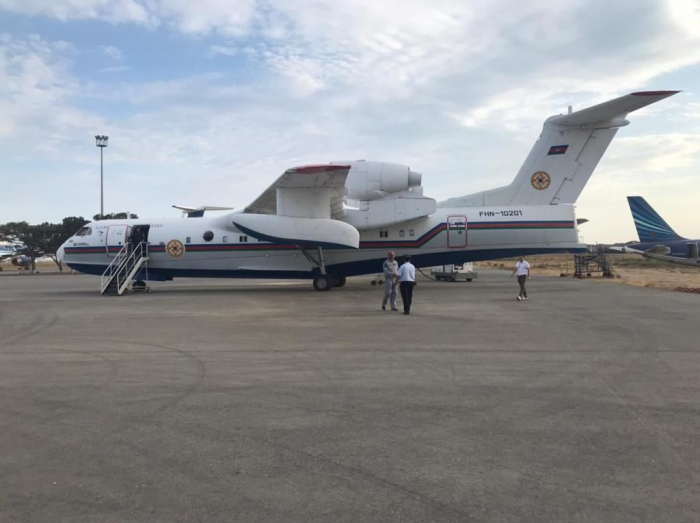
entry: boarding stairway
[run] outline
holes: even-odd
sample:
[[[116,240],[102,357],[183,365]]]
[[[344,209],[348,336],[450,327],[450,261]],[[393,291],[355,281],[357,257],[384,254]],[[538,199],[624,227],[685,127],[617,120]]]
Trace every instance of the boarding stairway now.
[[[123,294],[128,288],[132,281],[141,270],[145,268],[149,259],[148,254],[148,245],[145,241],[134,246],[128,242],[119,252],[103,274],[101,284],[101,294],[118,296]]]

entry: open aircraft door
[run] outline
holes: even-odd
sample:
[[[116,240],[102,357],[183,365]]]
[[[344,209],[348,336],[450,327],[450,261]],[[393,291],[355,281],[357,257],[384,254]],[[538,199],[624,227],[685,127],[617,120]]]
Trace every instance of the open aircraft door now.
[[[106,243],[107,254],[111,257],[115,257],[125,244],[128,237],[128,225],[112,225],[108,227]]]
[[[465,248],[467,245],[467,216],[447,216],[447,246],[450,248]]]

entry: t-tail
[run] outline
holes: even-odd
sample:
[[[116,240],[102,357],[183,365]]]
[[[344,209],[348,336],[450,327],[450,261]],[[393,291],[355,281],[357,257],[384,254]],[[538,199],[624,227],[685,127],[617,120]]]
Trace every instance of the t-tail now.
[[[637,92],[568,114],[550,117],[545,122],[539,137],[513,181],[510,185],[441,202],[440,207],[488,206],[497,205],[529,205],[574,204],[620,127],[628,125],[627,114],[671,96],[680,91],[649,91]]]
[[[643,197],[635,196],[629,196],[628,201],[640,242],[644,243],[658,241],[673,241],[686,239],[677,234],[666,222],[646,201]]]

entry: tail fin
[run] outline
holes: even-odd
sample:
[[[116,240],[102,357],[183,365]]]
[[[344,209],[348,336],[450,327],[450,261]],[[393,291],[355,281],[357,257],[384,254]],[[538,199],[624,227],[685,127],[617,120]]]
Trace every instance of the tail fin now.
[[[643,197],[635,196],[629,196],[628,201],[640,242],[667,241],[684,240],[685,238],[679,236],[651,206],[646,201]]]
[[[512,183],[503,187],[441,202],[439,207],[505,205],[541,205],[575,203],[577,199],[619,128],[629,123],[625,118],[629,113],[678,93],[680,91],[651,91],[633,93],[575,112],[548,118],[538,139]]]

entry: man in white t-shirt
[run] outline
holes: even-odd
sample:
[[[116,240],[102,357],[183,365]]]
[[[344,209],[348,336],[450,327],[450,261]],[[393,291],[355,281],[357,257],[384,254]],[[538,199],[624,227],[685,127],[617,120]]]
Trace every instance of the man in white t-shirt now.
[[[382,302],[382,310],[386,310],[387,301],[390,300],[391,311],[397,311],[396,301],[397,293],[397,286],[396,275],[398,268],[398,264],[394,258],[394,252],[388,252],[387,258],[383,263],[383,274],[385,282],[384,295]]]
[[[525,286],[526,280],[530,278],[530,264],[525,260],[524,255],[521,255],[519,261],[517,262],[512,275],[515,275],[517,272],[517,277],[520,288],[520,292],[517,297],[517,301],[528,300],[527,292]]]
[[[413,289],[415,285],[415,266],[410,263],[410,255],[404,255],[404,263],[399,268],[396,274],[396,280],[400,282],[400,290],[402,298],[404,310],[404,314],[409,315],[412,302]]]

